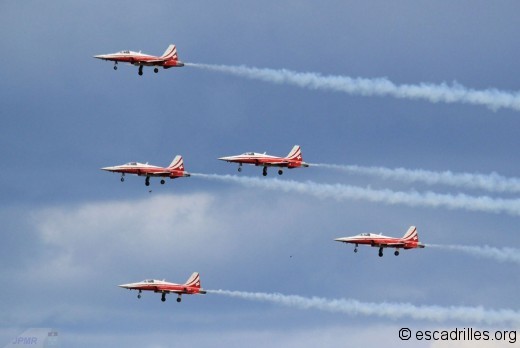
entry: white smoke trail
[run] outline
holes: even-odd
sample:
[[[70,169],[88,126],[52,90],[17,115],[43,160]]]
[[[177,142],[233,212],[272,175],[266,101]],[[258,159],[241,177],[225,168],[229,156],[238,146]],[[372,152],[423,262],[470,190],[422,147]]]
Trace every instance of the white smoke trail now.
[[[368,167],[353,165],[319,164],[310,164],[314,166],[334,169],[357,174],[376,176],[386,179],[398,180],[409,183],[420,182],[430,185],[441,184],[462,188],[476,189],[480,189],[492,192],[505,192],[516,193],[520,192],[520,178],[508,178],[496,173],[492,173],[488,175],[483,174],[461,173],[454,173],[450,171],[439,172],[424,170],[413,170],[402,168],[397,168],[393,169],[382,167]]]
[[[353,95],[372,96],[391,96],[397,98],[426,100],[435,103],[439,102],[450,103],[462,103],[485,106],[493,110],[497,110],[501,108],[507,108],[518,111],[520,110],[520,92],[501,91],[496,89],[476,90],[465,87],[455,82],[451,86],[445,83],[437,84],[422,83],[415,85],[406,84],[397,85],[386,78],[376,78],[372,79],[362,78],[353,78],[346,76],[326,76],[316,73],[301,73],[284,69],[257,68],[244,66],[235,66],[189,63],[184,65],[198,68],[230,74],[247,78],[260,80],[277,84],[287,84],[310,89],[342,92]]]
[[[458,251],[466,253],[478,257],[482,257],[491,259],[502,262],[511,262],[515,263],[520,264],[520,249],[510,248],[509,247],[499,248],[491,247],[486,245],[481,247],[481,246],[448,245],[447,245],[428,244],[425,246],[429,247],[440,248],[446,250]]]
[[[207,290],[211,293],[250,300],[273,303],[289,307],[293,307],[303,309],[314,309],[331,312],[343,313],[353,315],[375,316],[393,319],[406,318],[442,322],[453,320],[468,323],[495,325],[504,324],[517,325],[520,321],[520,312],[508,309],[494,310],[486,309],[480,306],[476,307],[469,307],[455,306],[445,307],[430,305],[432,306],[418,306],[407,303],[382,303],[362,302],[352,299],[329,299],[317,297],[308,298],[296,295],[285,295],[276,293],[243,292],[239,291],[219,290]]]
[[[415,191],[405,192],[386,190],[379,190],[339,184],[321,184],[310,181],[300,182],[289,180],[272,179],[249,177],[241,177],[233,175],[203,174],[191,174],[194,176],[214,180],[237,183],[247,187],[256,187],[283,192],[293,192],[310,195],[320,198],[332,198],[339,201],[348,200],[361,200],[392,205],[399,205],[430,207],[444,207],[450,209],[459,209],[492,213],[507,213],[511,215],[520,216],[520,199],[501,199],[484,196],[476,197],[463,194],[439,194],[432,192],[419,193]]]

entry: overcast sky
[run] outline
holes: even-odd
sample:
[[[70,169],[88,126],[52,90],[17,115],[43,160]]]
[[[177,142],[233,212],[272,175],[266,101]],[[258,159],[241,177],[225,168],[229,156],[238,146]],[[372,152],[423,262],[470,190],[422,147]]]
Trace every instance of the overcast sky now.
[[[285,156],[295,143],[301,145],[305,162],[488,175],[495,172],[506,178],[519,178],[520,111],[505,107],[494,111],[487,106],[357,94],[279,84],[189,66],[154,72],[146,66],[141,77],[134,66],[122,65],[114,72],[112,64],[91,57],[126,49],[159,55],[173,42],[184,62],[277,69],[368,79],[386,78],[397,85],[458,84],[477,90],[495,89],[513,94],[520,90],[518,69],[520,53],[517,1],[269,1],[255,2],[233,1],[27,1],[5,0],[0,2],[0,117],[0,147],[3,168],[0,172],[0,275],[2,279],[0,346],[29,327],[51,327],[59,332],[63,347],[167,347],[184,344],[218,347],[412,346],[437,347],[435,342],[399,341],[398,330],[404,326],[417,330],[457,328],[512,329],[512,324],[488,324],[454,319],[433,321],[402,317],[337,313],[217,295],[185,296],[179,305],[171,294],[163,304],[158,294],[147,293],[140,299],[115,285],[154,278],[183,283],[193,271],[199,271],[203,288],[355,300],[370,304],[407,303],[417,306],[482,306],[487,310],[518,310],[519,264],[444,248],[402,251],[396,258],[390,249],[379,259],[376,248],[361,247],[356,255],[352,247],[332,240],[366,231],[401,237],[410,225],[417,225],[421,241],[428,244],[510,247],[517,258],[520,245],[516,193],[400,180],[322,167],[287,170],[278,179],[305,184],[301,190],[268,188],[276,174],[271,168],[267,178],[261,177],[261,168],[245,166],[239,177],[261,178],[261,183],[191,177],[145,187],[143,177],[129,177],[121,184],[119,175],[103,172],[98,168],[135,161],[167,166],[176,154],[182,154],[188,172],[238,176],[237,166],[216,160],[220,157],[253,151]],[[468,209],[466,205],[433,204],[429,191],[441,195],[447,200],[488,196],[477,204],[501,204],[501,209]],[[420,197],[418,202],[368,198],[370,192],[402,192]],[[330,184],[339,192],[353,186],[364,192],[359,196],[322,195],[311,189]]]

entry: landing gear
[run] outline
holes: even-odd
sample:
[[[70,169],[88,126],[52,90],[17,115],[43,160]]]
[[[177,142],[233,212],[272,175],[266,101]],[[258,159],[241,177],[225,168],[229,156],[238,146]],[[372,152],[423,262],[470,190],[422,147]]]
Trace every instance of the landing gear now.
[[[176,300],[179,304],[181,301],[181,297],[180,294]]]
[[[278,172],[279,175],[282,175],[283,174],[283,170],[279,169]]]
[[[398,256],[399,255],[399,251],[397,249],[394,253],[395,256]]]
[[[126,181],[125,180],[123,176],[120,178],[121,183],[122,182]]]
[[[238,172],[241,172],[242,171],[242,167],[240,165],[238,168]]]
[[[159,182],[163,185],[165,184],[165,180],[163,179]]]
[[[143,74],[143,67],[141,64],[139,67],[138,73],[141,77]]]
[[[117,64],[117,60],[114,65],[113,69],[116,70],[118,69]]]
[[[163,302],[167,301],[166,300],[166,293],[162,293],[161,300]]]
[[[358,249],[358,244],[356,243],[354,251],[354,253],[357,253],[358,251],[357,247]]]
[[[378,253],[379,257],[381,257],[383,256],[383,249],[381,246],[379,249],[379,255]]]
[[[137,296],[138,299],[142,298],[141,297],[141,290],[139,290],[139,292]]]
[[[263,169],[262,175],[265,176],[267,176],[267,167],[264,166]]]
[[[148,186],[150,185],[150,177],[147,176],[145,181],[145,185]]]
[[[159,69],[158,68],[154,68],[154,73],[158,73]]]

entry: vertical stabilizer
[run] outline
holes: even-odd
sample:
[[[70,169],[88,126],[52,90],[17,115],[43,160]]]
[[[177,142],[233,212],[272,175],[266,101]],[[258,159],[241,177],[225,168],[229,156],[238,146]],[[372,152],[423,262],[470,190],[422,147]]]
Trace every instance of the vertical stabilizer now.
[[[194,272],[186,282],[184,285],[191,287],[193,287],[200,288],[201,286],[200,280],[200,276],[198,272]]]
[[[178,60],[177,53],[176,47],[174,44],[170,44],[164,53],[161,57],[161,58],[169,60],[170,59]]]

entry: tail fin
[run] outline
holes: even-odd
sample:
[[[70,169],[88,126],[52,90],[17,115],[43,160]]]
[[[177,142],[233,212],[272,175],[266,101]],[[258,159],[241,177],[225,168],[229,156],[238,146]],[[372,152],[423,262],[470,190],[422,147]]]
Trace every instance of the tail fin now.
[[[184,171],[184,166],[183,159],[181,155],[177,155],[168,167],[168,169],[171,169]]]
[[[298,145],[294,145],[294,146],[290,152],[286,157],[286,159],[302,161],[302,156],[301,147]]]
[[[199,288],[201,287],[200,276],[198,272],[194,272],[186,282],[184,285],[191,287]]]
[[[170,44],[164,53],[161,57],[161,58],[169,60],[171,59],[176,60],[178,59],[176,47],[174,44]]]
[[[404,235],[402,238],[403,239],[406,241],[412,241],[419,242],[418,234],[417,229],[415,226],[410,226],[408,230]]]

